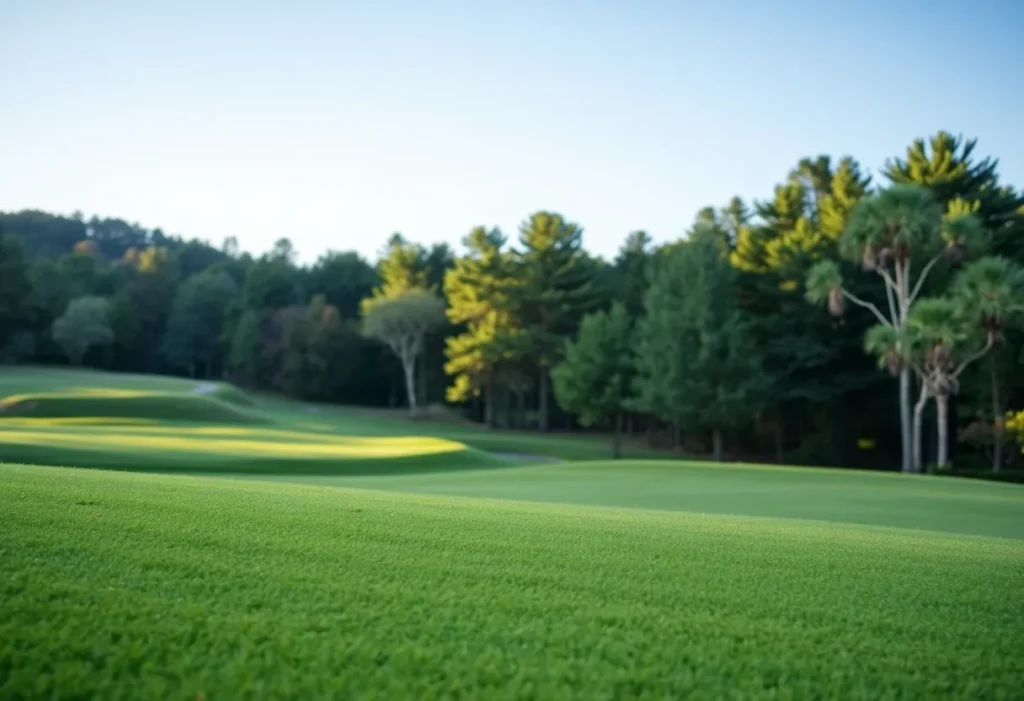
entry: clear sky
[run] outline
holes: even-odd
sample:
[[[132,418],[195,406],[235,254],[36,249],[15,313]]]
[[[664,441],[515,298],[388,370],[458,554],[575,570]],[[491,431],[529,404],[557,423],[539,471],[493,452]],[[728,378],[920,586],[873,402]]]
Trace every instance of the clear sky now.
[[[217,241],[234,234],[245,249],[260,253],[287,235],[307,262],[329,248],[374,254],[393,230],[424,243],[443,239],[455,244],[474,224],[498,225],[511,235],[532,210],[552,208],[583,225],[588,248],[612,256],[629,230],[646,229],[659,241],[679,237],[702,205],[723,205],[732,195],[765,198],[801,156],[849,153],[874,170],[914,139],[943,129],[979,138],[979,151],[999,157],[1004,180],[1024,187],[1024,3],[1019,0],[786,0],[633,1],[489,0],[274,1],[0,0],[0,210],[29,208],[120,217],[172,233]]]

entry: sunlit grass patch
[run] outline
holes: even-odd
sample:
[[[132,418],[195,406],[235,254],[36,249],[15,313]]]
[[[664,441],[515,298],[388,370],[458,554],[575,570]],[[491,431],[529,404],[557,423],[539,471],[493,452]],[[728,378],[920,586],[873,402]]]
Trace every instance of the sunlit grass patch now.
[[[149,427],[141,434],[125,430],[69,432],[32,430],[24,428],[8,428],[0,430],[0,442],[27,445],[53,445],[81,450],[118,448],[127,451],[137,451],[142,462],[149,451],[178,451],[199,454],[228,454],[232,455],[291,458],[386,458],[430,455],[466,449],[462,444],[438,438],[409,436],[377,437],[330,436],[323,434],[300,434],[282,431],[263,431],[226,427],[202,427],[191,429],[184,427],[158,432]],[[275,440],[275,434],[282,434],[290,440]]]

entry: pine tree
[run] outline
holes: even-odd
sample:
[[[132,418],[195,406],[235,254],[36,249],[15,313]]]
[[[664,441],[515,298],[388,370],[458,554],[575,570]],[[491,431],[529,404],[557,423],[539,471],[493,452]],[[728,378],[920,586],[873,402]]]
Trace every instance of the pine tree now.
[[[649,284],[649,271],[652,254],[651,249],[652,240],[645,231],[636,231],[629,234],[620,249],[614,263],[616,279],[616,297],[624,303],[627,312],[631,318],[639,318],[643,312],[643,299]]]
[[[825,313],[808,305],[803,297],[803,278],[815,261],[836,256],[837,243],[853,206],[862,198],[871,180],[851,157],[842,157],[833,173],[828,157],[802,160],[791,174],[789,183],[776,188],[774,200],[755,204],[756,215],[738,226],[730,261],[739,272],[737,301],[751,319],[756,345],[764,357],[765,372],[773,384],[767,415],[774,433],[776,460],[783,461],[787,443],[798,437],[793,431],[821,425],[822,436],[813,444],[800,440],[811,448],[803,458],[818,463],[840,463],[845,442],[833,433],[838,422],[821,420],[833,408],[840,406],[841,399],[864,388],[870,368],[862,352],[861,339],[868,322],[837,324]]]
[[[448,301],[447,318],[452,324],[463,327],[461,332],[446,339],[445,353],[447,360],[445,371],[453,380],[446,393],[449,401],[458,402],[483,394],[485,403],[485,422],[492,426],[495,420],[495,395],[500,366],[521,354],[516,345],[521,337],[510,302],[516,283],[510,253],[505,247],[507,239],[499,230],[476,226],[463,240],[468,253],[455,261],[454,266],[445,273],[444,291]]]
[[[514,305],[519,314],[522,327],[529,335],[531,355],[536,361],[538,373],[538,430],[547,431],[549,426],[549,370],[560,360],[565,341],[575,333],[583,315],[599,307],[602,301],[602,290],[594,283],[595,267],[582,248],[582,229],[556,213],[539,210],[521,225],[516,269],[521,283]]]
[[[658,267],[645,301],[646,315],[640,325],[637,358],[637,400],[634,405],[690,430],[711,432],[715,459],[722,460],[724,431],[754,417],[763,403],[767,387],[761,359],[753,344],[750,324],[736,304],[735,289],[736,274],[723,253],[720,230],[698,223],[686,244],[675,248]]]
[[[582,425],[588,427],[613,421],[613,458],[620,458],[622,425],[635,371],[631,346],[632,323],[624,304],[617,301],[608,312],[594,312],[583,318],[577,338],[567,343],[564,358],[551,372],[557,401],[563,410],[577,414]]]

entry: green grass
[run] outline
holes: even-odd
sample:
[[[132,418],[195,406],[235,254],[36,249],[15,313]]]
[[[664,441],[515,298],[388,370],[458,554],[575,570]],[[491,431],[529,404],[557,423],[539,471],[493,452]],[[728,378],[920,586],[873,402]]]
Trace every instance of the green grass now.
[[[309,405],[178,379],[36,369],[0,371],[0,592],[0,698],[681,698],[1020,698],[1024,682],[1024,486],[934,477],[645,459],[666,455],[631,445],[628,460],[607,461],[607,441],[584,436],[538,436],[435,421],[403,421],[379,412]],[[494,453],[556,457],[567,462],[530,466]]]
[[[1024,541],[804,522],[414,495],[306,486],[5,465],[0,479],[0,697],[13,698],[312,698],[332,693],[341,698],[753,698],[1018,698],[1024,681],[1024,598]]]
[[[307,476],[440,472],[509,466],[510,461],[494,453],[512,453],[569,459],[591,459],[608,456],[608,442],[590,437],[539,436],[487,430],[435,421],[405,421],[376,412],[311,405],[268,397],[252,397],[231,386],[178,379],[82,371],[15,368],[0,370],[0,462],[10,462],[166,472]],[[635,449],[634,455],[652,455],[651,451]]]
[[[256,412],[248,411],[236,402],[223,401],[212,393],[208,395],[150,391],[97,388],[82,388],[63,392],[44,392],[10,395],[0,400],[0,416],[18,418],[128,418],[142,417],[155,421],[184,421],[202,423],[263,423],[268,420]]]
[[[713,514],[797,518],[1024,539],[1024,490],[1022,486],[962,479],[843,470],[663,461],[608,461],[520,467],[516,469],[398,475],[383,477],[306,477],[282,474],[261,477],[265,479],[432,494],[681,511]]]

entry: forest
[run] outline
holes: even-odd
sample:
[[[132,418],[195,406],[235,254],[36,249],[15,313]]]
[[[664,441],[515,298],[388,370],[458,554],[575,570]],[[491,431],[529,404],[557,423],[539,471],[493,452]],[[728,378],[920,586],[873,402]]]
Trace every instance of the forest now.
[[[407,409],[414,416],[448,414],[510,430],[607,432],[612,454],[623,440],[718,459],[1015,478],[1024,461],[1024,191],[1000,180],[998,158],[979,152],[977,140],[943,131],[917,140],[873,171],[851,156],[799,158],[763,200],[732,199],[701,210],[680,238],[656,245],[645,231],[626,232],[617,255],[609,261],[584,248],[584,223],[557,211],[526,212],[517,233],[467,222],[459,250],[441,242],[425,247],[394,233],[374,262],[350,251],[330,250],[302,266],[288,237],[260,256],[243,251],[233,237],[215,245],[117,219],[27,210],[0,213],[0,363],[91,366],[115,371],[224,379],[253,391],[274,392],[309,401]]]

